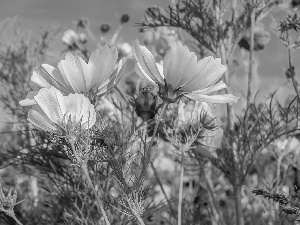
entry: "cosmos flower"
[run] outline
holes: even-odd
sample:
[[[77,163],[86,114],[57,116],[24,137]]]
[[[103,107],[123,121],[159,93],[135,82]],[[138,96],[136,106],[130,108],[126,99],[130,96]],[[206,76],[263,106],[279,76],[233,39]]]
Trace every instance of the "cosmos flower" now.
[[[47,64],[42,64],[39,68],[34,68],[31,80],[42,88],[47,88],[54,87],[59,90],[65,95],[76,93],[83,94],[87,96],[96,96],[101,97],[108,91],[115,86],[120,79],[123,72],[126,66],[126,58],[124,58],[117,63],[118,55],[117,49],[114,47],[110,48],[107,44],[103,48],[95,50],[91,55],[88,64],[79,56],[74,55],[71,53],[66,53],[65,60],[61,60],[58,64],[58,70],[52,66]],[[27,99],[20,102],[23,106],[32,104],[32,97],[38,93],[36,91],[28,94]]]
[[[221,64],[221,59],[212,57],[213,56],[206,57],[198,62],[195,54],[189,51],[188,46],[174,46],[164,58],[163,65],[156,63],[154,58],[150,51],[144,46],[139,45],[138,40],[134,44],[134,54],[137,61],[136,71],[139,75],[147,78],[152,82],[156,83],[159,87],[159,95],[164,101],[173,102],[177,101],[183,95],[191,99],[204,102],[217,103],[232,103],[237,102],[238,98],[230,94],[207,96],[211,93],[226,88],[226,84],[220,80],[222,76],[227,69],[224,65]]]
[[[33,124],[35,128],[57,134],[63,134],[65,130],[67,132],[79,126],[81,130],[85,130],[91,128],[95,124],[96,120],[96,113],[94,107],[86,97],[82,94],[70,94],[67,96],[63,96],[61,92],[53,87],[49,88],[42,88],[34,98],[36,104],[29,110],[28,117],[28,121]]]

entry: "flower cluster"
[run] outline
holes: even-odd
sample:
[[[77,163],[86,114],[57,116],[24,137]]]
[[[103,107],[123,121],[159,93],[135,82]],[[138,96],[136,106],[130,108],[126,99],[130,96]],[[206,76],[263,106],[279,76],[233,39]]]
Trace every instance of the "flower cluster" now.
[[[65,59],[60,61],[57,69],[47,64],[42,64],[40,67],[34,68],[31,80],[39,86],[41,90],[29,92],[25,100],[20,101],[21,106],[32,106],[28,114],[28,119],[36,128],[53,133],[61,135],[72,134],[78,126],[82,131],[90,128],[96,123],[96,112],[93,104],[102,96],[114,87],[118,82],[126,66],[126,59],[124,58],[118,62],[118,53],[115,47],[110,48],[106,44],[104,47],[96,50],[92,53],[87,64],[81,57],[68,53],[66,54]]]
[[[124,71],[126,64],[126,57],[118,61],[118,53],[116,48],[105,45],[103,48],[95,50],[91,55],[87,64],[80,56],[67,53],[64,60],[59,61],[57,69],[47,64],[42,64],[40,67],[34,68],[31,80],[41,88],[39,91],[33,91],[29,92],[25,100],[20,101],[21,106],[32,106],[27,119],[37,128],[54,133],[61,134],[71,131],[74,127],[79,126],[83,129],[87,129],[93,126],[96,121],[96,114],[93,105],[98,98],[102,96],[114,87],[120,79]],[[221,79],[222,74],[226,71],[226,67],[222,65],[220,59],[216,59],[212,57],[207,57],[197,62],[197,57],[185,46],[174,46],[165,57],[162,64],[156,63],[154,58],[150,52],[146,47],[142,46],[136,41],[134,44],[134,53],[137,63],[135,68],[138,74],[145,77],[151,82],[157,84],[159,90],[158,95],[165,102],[169,103],[176,102],[180,97],[185,96],[191,99],[202,102],[223,103],[229,103],[236,102],[238,98],[230,94],[209,96],[210,93],[226,88],[226,84]],[[156,106],[157,100],[155,95],[148,91],[143,91],[138,98],[133,101],[137,109],[138,116],[142,116],[144,120],[153,118],[157,110]]]

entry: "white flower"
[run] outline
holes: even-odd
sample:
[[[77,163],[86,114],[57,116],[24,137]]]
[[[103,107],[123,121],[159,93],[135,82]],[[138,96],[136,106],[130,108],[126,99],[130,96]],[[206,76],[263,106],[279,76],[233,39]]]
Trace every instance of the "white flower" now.
[[[80,129],[85,130],[91,128],[95,124],[96,120],[96,113],[94,107],[86,97],[82,94],[70,94],[67,96],[63,96],[61,92],[53,87],[49,88],[41,88],[37,95],[33,96],[36,103],[29,111],[28,116],[28,121],[33,124],[35,128],[53,133],[61,134],[65,131],[69,131],[80,125]]]
[[[79,36],[78,35],[74,30],[70,29],[66,31],[65,31],[62,38],[63,43],[69,46],[74,46],[72,45],[76,44],[79,39]]]
[[[121,53],[125,56],[129,56],[128,57],[132,55],[132,48],[130,44],[126,42],[124,43],[122,43],[118,44],[118,48]]]
[[[54,87],[59,90],[65,95],[72,93],[77,93],[84,94],[87,96],[96,96],[101,97],[108,91],[115,86],[120,79],[123,72],[126,66],[126,58],[124,58],[117,63],[118,55],[117,51],[115,47],[110,48],[106,44],[103,48],[95,50],[91,55],[88,64],[79,56],[74,55],[71,53],[66,53],[65,60],[61,60],[58,64],[58,70],[52,66],[47,64],[42,64],[39,68],[34,68],[31,80],[42,88],[47,88]],[[37,92],[32,92],[28,94],[27,99],[20,102],[21,106],[30,105],[33,103],[32,98]]]
[[[174,102],[183,95],[192,99],[205,102],[218,103],[231,103],[235,102],[239,99],[231,94],[207,96],[211,93],[226,88],[226,84],[220,80],[222,76],[227,69],[224,65],[221,64],[221,58],[206,57],[198,62],[195,54],[189,51],[188,46],[173,46],[172,48],[165,57],[163,61],[163,65],[156,63],[154,58],[150,51],[144,46],[139,45],[138,41],[136,41],[133,46],[134,50],[134,54],[137,61],[136,71],[139,75],[147,78],[158,85],[160,90],[159,93],[160,97],[165,101]]]

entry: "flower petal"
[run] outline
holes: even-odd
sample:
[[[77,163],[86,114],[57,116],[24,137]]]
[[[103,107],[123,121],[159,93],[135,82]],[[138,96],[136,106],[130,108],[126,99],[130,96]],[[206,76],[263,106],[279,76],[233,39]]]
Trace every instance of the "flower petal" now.
[[[163,69],[165,77],[167,83],[172,85],[173,89],[176,89],[182,83],[180,82],[185,83],[185,80],[194,75],[196,71],[197,62],[197,58],[195,54],[189,51],[188,47],[186,46],[174,46],[169,53],[165,56],[163,64],[164,69]],[[191,69],[192,66],[192,71]]]
[[[76,125],[81,124],[81,129],[86,129],[90,128],[95,124],[96,120],[96,113],[94,107],[86,97],[82,94],[76,94],[78,93],[74,94],[71,94],[65,97],[67,113],[64,117],[65,120],[64,123],[67,124],[69,119],[71,119],[73,127],[74,126],[78,126]]]
[[[185,96],[191,99],[204,102],[215,103],[236,103],[239,98],[239,97],[234,96],[230,94],[220,95],[215,95],[211,96],[194,93],[189,93],[191,94],[185,94]]]
[[[37,104],[36,100],[34,99],[34,95],[35,97],[38,93],[38,91],[31,91],[27,94],[26,99],[20,101],[19,104],[22,106],[29,106]]]
[[[46,131],[54,133],[57,133],[58,129],[57,127],[48,117],[38,105],[35,105],[29,110],[28,115],[28,121],[33,124],[36,128]]]
[[[86,66],[82,66],[85,62],[78,56],[76,56],[70,53],[66,53],[65,60],[61,60],[58,65],[58,68],[65,80],[71,87],[72,88],[69,93],[83,93],[87,91],[86,88],[85,73],[84,75],[83,67],[86,68]]]
[[[199,61],[197,70],[199,71],[195,77],[191,80],[189,82],[184,88],[185,91],[195,91],[200,90],[210,85],[212,85],[219,80],[224,73],[227,69],[224,65],[221,64],[221,59],[217,58],[215,59],[211,56],[209,60],[205,65],[200,61]]]
[[[89,78],[90,82],[89,84],[91,88],[95,87],[98,88],[110,75],[113,71],[113,69],[117,61],[118,57],[118,53],[116,48],[114,47],[110,48],[107,44],[103,48],[95,50],[91,55],[88,65],[89,65],[91,73],[91,78]]]
[[[127,66],[127,58],[124,58],[120,60],[118,66],[103,83],[99,87],[96,93],[98,97],[101,97],[116,85],[120,80]]]
[[[227,87],[227,86],[223,81],[219,81],[218,83],[206,88],[202,89],[198,91],[192,92],[192,94],[203,94],[201,95],[205,94],[205,95],[210,93],[213,92],[221,90]]]
[[[150,78],[144,70],[143,70],[139,64],[136,64],[135,67],[135,71],[140,77],[144,77],[148,80],[153,83],[157,83],[154,81],[156,81],[155,79],[151,79],[151,76]]]
[[[164,82],[162,76],[159,71],[158,69],[154,58],[150,51],[144,46],[141,46],[138,41],[136,41],[133,43],[134,55],[135,57],[141,70],[150,77],[150,79],[154,81],[159,84],[163,84]]]
[[[65,100],[61,92],[53,87],[49,88],[50,89],[44,88],[40,89],[39,93],[34,97],[37,103],[41,108],[50,120],[51,121],[57,124],[60,124],[66,111],[66,105]]]

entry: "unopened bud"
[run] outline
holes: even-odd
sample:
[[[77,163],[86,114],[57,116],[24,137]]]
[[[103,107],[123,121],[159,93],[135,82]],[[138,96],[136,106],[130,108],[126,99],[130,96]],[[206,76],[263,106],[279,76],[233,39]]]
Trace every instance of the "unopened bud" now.
[[[77,23],[77,28],[83,28],[84,29],[88,27],[89,23],[89,22],[88,18],[84,17],[82,17]]]
[[[139,96],[138,97],[131,100],[132,105],[133,105],[138,116],[142,118],[144,120],[142,121],[147,121],[155,117],[155,115],[157,112],[157,102],[158,100],[156,95],[155,95],[147,89],[144,89],[139,92]]]
[[[101,25],[100,28],[101,32],[104,34],[106,34],[110,29],[110,28],[109,24],[105,23]]]
[[[123,14],[121,18],[121,23],[124,24],[122,23],[127,23],[128,22],[130,18],[128,14]]]

